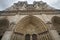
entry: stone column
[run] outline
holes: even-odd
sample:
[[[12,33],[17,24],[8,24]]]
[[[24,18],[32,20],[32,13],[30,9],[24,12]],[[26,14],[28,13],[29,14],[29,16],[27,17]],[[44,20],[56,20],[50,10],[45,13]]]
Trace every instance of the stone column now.
[[[13,33],[13,31],[6,31],[5,34],[4,34],[2,39],[0,40],[10,40]]]
[[[49,31],[51,36],[53,39],[54,40],[60,40],[60,38],[56,30],[51,30]]]

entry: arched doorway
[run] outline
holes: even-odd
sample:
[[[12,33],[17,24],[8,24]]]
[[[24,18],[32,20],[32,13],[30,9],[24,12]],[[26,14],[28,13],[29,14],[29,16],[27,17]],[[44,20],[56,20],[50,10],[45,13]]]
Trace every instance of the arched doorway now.
[[[37,40],[37,35],[35,34],[32,35],[32,40]]]
[[[30,34],[26,34],[25,36],[25,40],[30,40]]]
[[[30,34],[34,34],[32,35],[32,40],[37,40],[37,35],[39,35],[39,36],[38,36],[39,38],[38,39],[41,40],[39,39],[41,37],[43,36],[43,37],[46,37],[44,39],[48,39],[49,40],[50,36],[48,31],[48,28],[46,24],[41,19],[35,16],[27,16],[21,19],[19,22],[17,23],[16,28],[14,29],[14,32],[21,33],[25,35],[25,39],[23,38],[23,40],[28,40],[29,39],[30,40],[31,38],[30,38]],[[47,31],[47,33],[45,33]],[[42,35],[42,33],[44,34]],[[41,34],[41,36],[39,34]],[[38,34],[36,35],[36,34]],[[44,35],[44,36],[43,35]],[[24,37],[24,36],[23,36]],[[43,40],[43,39],[42,40]]]

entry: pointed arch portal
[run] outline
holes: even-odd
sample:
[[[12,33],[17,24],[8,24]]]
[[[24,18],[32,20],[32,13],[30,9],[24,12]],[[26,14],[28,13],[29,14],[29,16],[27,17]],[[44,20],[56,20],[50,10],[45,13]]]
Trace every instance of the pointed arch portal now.
[[[31,38],[32,35],[32,40],[37,40],[39,39],[40,40],[46,40],[44,39],[48,40],[51,40],[51,38],[49,34],[47,25],[39,18],[35,16],[27,16],[23,18],[17,23],[15,30],[14,31],[14,32],[22,34],[24,34],[25,36],[24,40],[31,40],[30,38]],[[27,34],[28,35],[26,35],[26,34]],[[24,37],[24,36],[23,35],[23,37]],[[39,38],[37,38],[37,37],[38,37]],[[17,39],[16,38],[16,40],[17,40]]]

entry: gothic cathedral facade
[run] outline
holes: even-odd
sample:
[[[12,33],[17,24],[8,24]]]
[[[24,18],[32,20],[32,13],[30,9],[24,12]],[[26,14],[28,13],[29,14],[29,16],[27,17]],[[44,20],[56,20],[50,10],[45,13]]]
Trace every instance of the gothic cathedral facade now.
[[[50,6],[46,3],[42,1],[37,2],[35,1],[34,0],[33,4],[29,4],[26,2],[20,2],[20,1],[17,3],[13,3],[15,4],[10,7],[2,11],[0,11],[0,36],[1,40],[60,40],[60,10],[54,8]]]

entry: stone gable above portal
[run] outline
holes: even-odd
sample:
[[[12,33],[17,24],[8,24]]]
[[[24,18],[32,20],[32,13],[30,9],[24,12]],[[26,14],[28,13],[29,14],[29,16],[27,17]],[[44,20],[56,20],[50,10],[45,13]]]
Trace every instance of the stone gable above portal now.
[[[34,0],[33,4],[28,4],[27,1],[21,2],[22,1],[18,1],[18,3],[13,3],[15,4],[5,10],[52,10],[56,9],[50,6],[46,3],[42,1],[37,2],[35,1]]]

